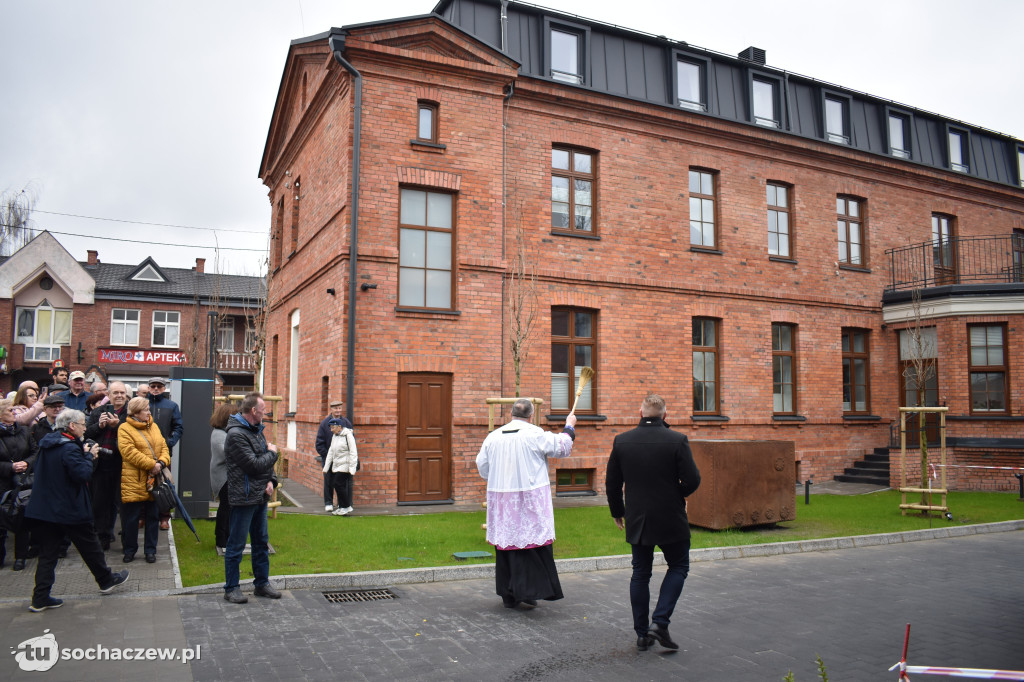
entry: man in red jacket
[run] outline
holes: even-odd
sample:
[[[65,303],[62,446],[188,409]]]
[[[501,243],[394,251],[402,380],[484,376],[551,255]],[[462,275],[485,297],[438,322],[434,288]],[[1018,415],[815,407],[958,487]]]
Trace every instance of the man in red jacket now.
[[[668,633],[671,615],[682,591],[689,567],[690,534],[684,499],[698,489],[700,477],[685,435],[670,430],[664,420],[667,412],[664,400],[656,394],[649,394],[641,404],[639,427],[616,436],[608,464],[606,478],[607,497],[612,517],[619,529],[626,531],[626,541],[631,544],[633,573],[630,585],[630,597],[638,650],[643,651],[656,641],[665,648],[679,649]],[[649,589],[655,544],[661,549],[668,565],[653,615],[654,628],[649,628]],[[622,499],[625,486],[625,505]]]

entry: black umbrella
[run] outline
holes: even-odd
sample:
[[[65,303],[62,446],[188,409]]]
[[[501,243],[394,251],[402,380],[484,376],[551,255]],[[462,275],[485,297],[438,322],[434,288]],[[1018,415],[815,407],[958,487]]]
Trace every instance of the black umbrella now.
[[[196,538],[197,542],[201,542],[193,522],[189,514],[186,510],[171,481],[169,476],[164,471],[164,481],[172,493],[176,508],[180,516],[185,522]]]

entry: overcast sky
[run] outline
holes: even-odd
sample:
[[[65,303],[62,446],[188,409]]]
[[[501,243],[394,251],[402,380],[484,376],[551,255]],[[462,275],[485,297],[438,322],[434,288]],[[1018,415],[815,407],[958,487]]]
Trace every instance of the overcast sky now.
[[[29,184],[37,196],[35,228],[127,240],[111,241],[54,234],[75,258],[85,261],[87,249],[96,249],[104,263],[138,263],[150,254],[163,267],[190,267],[203,256],[210,272],[217,254],[212,247],[220,245],[219,270],[235,274],[257,274],[265,253],[227,249],[266,248],[271,206],[257,173],[290,40],[338,26],[429,13],[435,0],[175,0],[167,3],[144,0],[0,0],[0,190],[19,190]],[[750,45],[766,49],[768,65],[876,95],[1024,139],[1024,61],[1020,57],[1020,28],[1024,23],[1024,1],[1015,0],[861,0],[853,4],[818,0],[699,2],[676,0],[547,0],[537,4],[734,55]]]

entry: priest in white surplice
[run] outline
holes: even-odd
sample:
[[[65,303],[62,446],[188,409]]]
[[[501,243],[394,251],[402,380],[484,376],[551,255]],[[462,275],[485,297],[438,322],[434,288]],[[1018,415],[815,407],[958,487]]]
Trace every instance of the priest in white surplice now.
[[[508,609],[521,605],[533,607],[538,599],[553,600],[563,598],[551,548],[555,537],[552,502],[547,457],[563,458],[570,455],[575,437],[576,415],[568,414],[562,433],[551,433],[529,422],[535,409],[531,400],[519,399],[513,404],[510,422],[490,433],[484,442],[475,461],[481,476],[487,480],[487,541],[496,547],[496,591]]]

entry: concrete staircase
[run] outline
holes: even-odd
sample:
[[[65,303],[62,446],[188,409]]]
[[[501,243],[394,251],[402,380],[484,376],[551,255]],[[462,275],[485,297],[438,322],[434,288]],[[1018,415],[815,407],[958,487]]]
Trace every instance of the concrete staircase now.
[[[863,460],[854,463],[854,467],[845,469],[844,474],[834,476],[834,480],[842,482],[875,484],[888,487],[890,483],[889,479],[890,471],[888,446],[880,448],[875,448],[873,453],[867,454]]]

